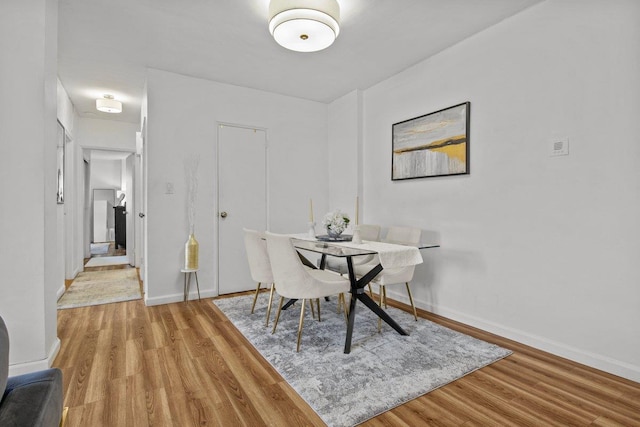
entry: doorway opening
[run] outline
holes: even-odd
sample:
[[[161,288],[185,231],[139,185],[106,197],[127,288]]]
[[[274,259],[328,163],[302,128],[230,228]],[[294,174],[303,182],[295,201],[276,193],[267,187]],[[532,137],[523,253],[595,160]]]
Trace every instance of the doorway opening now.
[[[92,230],[90,248],[90,256],[85,263],[85,268],[105,266],[128,265],[129,261],[127,256],[126,221],[127,210],[126,203],[126,192],[112,188],[94,188],[92,193]]]
[[[82,153],[84,171],[79,171],[78,175],[82,182],[83,195],[81,204],[83,208],[82,223],[83,270],[65,284],[65,291],[58,301],[58,309],[71,308],[125,301],[142,298],[142,289],[139,275],[135,265],[135,233],[133,220],[134,204],[134,196],[135,154],[131,152],[89,149],[85,148]]]
[[[84,218],[89,227],[85,231],[88,236],[88,251],[85,250],[85,271],[89,269],[106,267],[125,268],[135,265],[133,254],[132,212],[133,206],[133,174],[133,153],[116,151],[100,150],[88,150],[89,162],[85,164],[88,169],[85,182],[85,191],[88,208]]]

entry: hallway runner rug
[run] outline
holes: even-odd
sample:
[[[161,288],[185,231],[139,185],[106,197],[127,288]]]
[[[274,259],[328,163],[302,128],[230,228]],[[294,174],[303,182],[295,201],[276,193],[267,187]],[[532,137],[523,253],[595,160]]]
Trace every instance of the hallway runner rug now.
[[[300,311],[298,303],[283,311],[275,334],[264,326],[269,294],[261,292],[254,314],[250,314],[253,295],[212,300],[215,304],[250,342],[324,421],[329,427],[348,427],[356,425],[510,355],[511,351],[452,330],[422,318],[416,322],[411,314],[389,306],[388,313],[411,335],[401,336],[384,323],[381,334],[377,329],[377,317],[362,304],[358,304],[350,354],[343,354],[346,329],[344,315],[336,312],[336,297],[321,304],[321,323],[311,317],[307,306],[300,351],[296,353],[296,337]],[[278,309],[274,297],[270,327]]]
[[[133,300],[141,298],[140,288],[136,268],[128,268],[126,269],[100,271],[87,271],[80,273],[58,301],[57,309],[63,309],[105,304]]]

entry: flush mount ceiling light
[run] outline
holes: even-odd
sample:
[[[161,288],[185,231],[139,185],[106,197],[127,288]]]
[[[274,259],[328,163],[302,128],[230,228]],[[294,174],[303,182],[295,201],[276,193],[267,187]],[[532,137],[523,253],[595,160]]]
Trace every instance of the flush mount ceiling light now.
[[[337,0],[271,0],[269,6],[269,29],[277,43],[288,49],[301,52],[313,52],[327,48],[334,42],[339,33],[340,8]]]
[[[122,113],[122,103],[114,99],[113,95],[105,94],[102,98],[96,99],[96,109],[103,112],[110,113]]]

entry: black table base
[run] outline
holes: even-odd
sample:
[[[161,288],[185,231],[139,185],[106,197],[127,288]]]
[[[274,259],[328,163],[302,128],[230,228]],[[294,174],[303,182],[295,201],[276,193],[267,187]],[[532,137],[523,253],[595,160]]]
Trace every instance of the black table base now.
[[[370,296],[365,293],[365,288],[384,268],[379,264],[358,280],[353,269],[352,256],[346,257],[351,288],[350,291],[351,297],[344,351],[345,354],[349,354],[351,349],[351,345],[356,313],[356,301],[360,301],[386,323],[401,335],[410,335],[396,323]],[[300,258],[303,264],[314,269],[318,268],[305,257],[298,252]],[[326,265],[326,254],[322,254],[319,267],[320,269],[324,269]],[[294,304],[297,300],[291,299],[281,308],[284,310]],[[327,296],[324,300],[328,300]]]
[[[410,335],[399,326],[389,315],[366,294],[364,288],[382,271],[383,267],[379,264],[357,281],[352,262],[352,257],[347,257],[347,263],[349,274],[349,278],[351,285],[351,298],[346,337],[345,342],[344,353],[349,355],[351,348],[351,344],[356,312],[356,300],[360,301],[380,318],[384,321],[400,334],[405,336]]]

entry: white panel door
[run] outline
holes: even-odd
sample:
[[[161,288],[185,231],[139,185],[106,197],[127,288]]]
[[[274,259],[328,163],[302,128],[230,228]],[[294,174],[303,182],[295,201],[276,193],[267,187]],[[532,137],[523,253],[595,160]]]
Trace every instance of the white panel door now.
[[[218,129],[218,285],[219,295],[254,289],[256,285],[251,279],[244,245],[243,228],[265,231],[267,222],[266,131],[227,125],[220,125]]]

